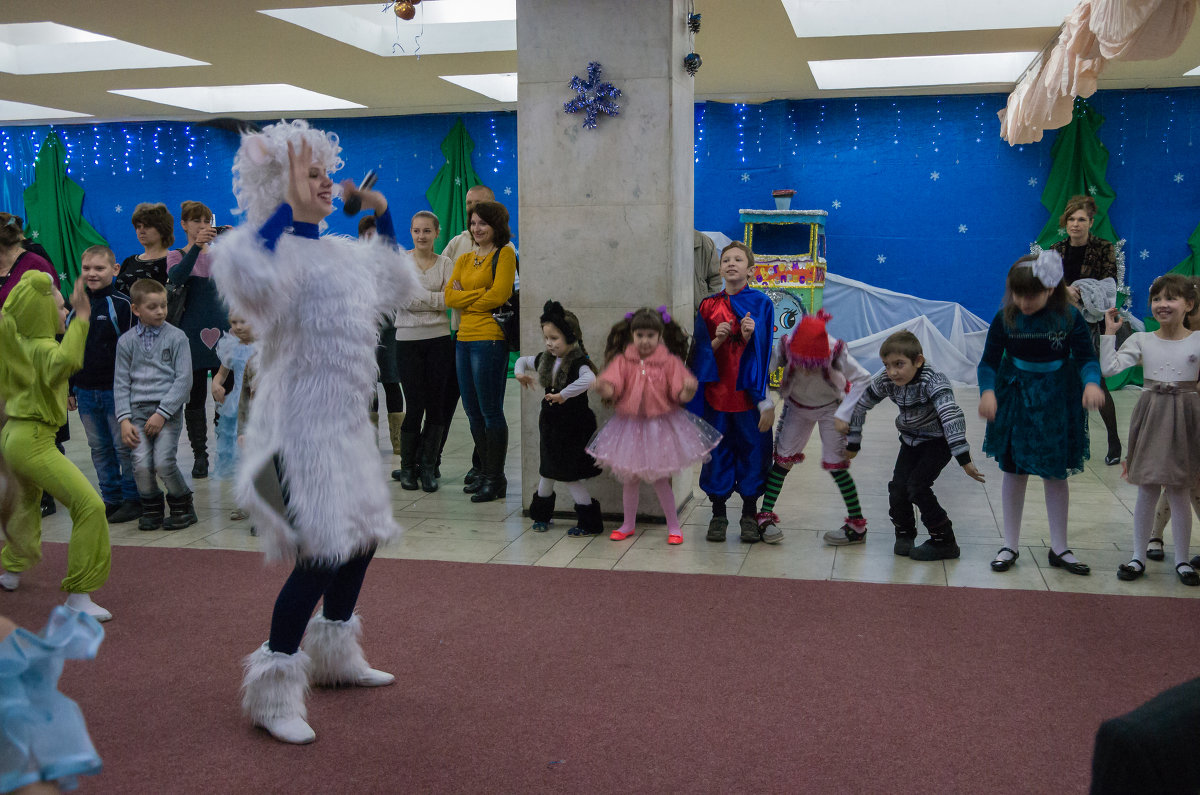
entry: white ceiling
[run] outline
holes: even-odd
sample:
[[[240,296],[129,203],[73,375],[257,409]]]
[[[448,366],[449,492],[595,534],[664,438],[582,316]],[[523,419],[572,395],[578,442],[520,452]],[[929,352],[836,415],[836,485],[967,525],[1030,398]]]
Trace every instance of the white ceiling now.
[[[201,64],[168,68],[108,69],[55,74],[0,74],[0,102],[40,105],[94,117],[75,121],[158,119],[204,119],[213,114],[109,92],[205,86],[286,84],[363,107],[313,112],[309,115],[366,116],[515,109],[515,103],[498,102],[440,77],[516,72],[516,50],[452,53],[454,36],[416,40],[422,7],[413,23],[389,19],[391,33],[370,46],[348,44],[260,11],[289,6],[293,17],[329,4],[331,0],[207,0],[59,0],[55,3],[5,0],[0,8],[0,23],[54,22],[194,61]],[[703,22],[694,44],[704,63],[695,79],[696,100],[754,102],[785,98],[1000,92],[1012,90],[1011,82],[908,88],[819,90],[807,62],[820,61],[1042,50],[1058,28],[1046,21],[1047,7],[1055,7],[1048,19],[1059,18],[1064,0],[925,0],[945,7],[941,32],[839,35],[846,26],[823,29],[803,25],[805,31],[832,34],[798,37],[785,3],[796,13],[849,8],[862,22],[898,24],[912,25],[911,14],[894,14],[916,0],[695,0]],[[1199,86],[1200,75],[1183,76],[1200,66],[1200,25],[1194,25],[1181,49],[1170,58],[1149,62],[1111,63],[1100,77],[1100,89]],[[969,6],[1006,12],[990,24],[1027,24],[1035,26],[984,30],[961,30],[982,17],[962,13]],[[458,2],[510,4],[515,0],[424,0],[429,14]],[[361,10],[334,9],[345,17],[345,26],[363,25]],[[278,111],[236,113],[244,118],[278,118]],[[603,53],[580,53],[580,71],[588,60],[604,61]],[[483,35],[477,27],[460,29],[459,41]],[[0,67],[13,42],[0,35]],[[511,20],[462,24],[512,26]],[[418,58],[410,54],[419,42],[424,53]],[[616,64],[606,64],[608,74],[615,75]]]

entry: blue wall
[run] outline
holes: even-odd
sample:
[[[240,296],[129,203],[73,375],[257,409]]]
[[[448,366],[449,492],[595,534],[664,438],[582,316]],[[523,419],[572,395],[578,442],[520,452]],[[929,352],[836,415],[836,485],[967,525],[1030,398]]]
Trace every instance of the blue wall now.
[[[753,106],[710,103],[696,105],[696,226],[741,238],[737,209],[773,207],[770,190],[787,187],[798,190],[792,207],[829,209],[828,249],[831,271],[878,285],[924,297],[957,301],[989,319],[999,301],[1007,266],[1025,252],[1048,218],[1039,200],[1049,169],[1054,132],[1037,144],[1011,148],[998,138],[997,113],[1007,96],[993,95],[782,101]],[[1186,240],[1200,221],[1200,147],[1193,146],[1193,129],[1200,129],[1200,89],[1098,93],[1089,101],[1107,119],[1099,134],[1110,153],[1108,180],[1117,194],[1110,215],[1118,235],[1127,239],[1128,280],[1134,289],[1135,309],[1144,308],[1149,281],[1187,256]],[[201,125],[159,123],[57,126],[72,152],[71,174],[86,190],[85,214],[122,257],[140,251],[127,216],[138,201],[165,201],[175,212],[183,199],[202,199],[216,211],[219,222],[232,223],[229,169],[236,137]],[[321,120],[344,139],[345,176],[356,178],[369,168],[376,167],[399,219],[428,205],[423,194],[444,161],[439,146],[457,115]],[[473,166],[512,211],[514,232],[519,233],[515,113],[464,114],[463,118],[475,145]],[[31,177],[33,156],[48,127],[0,128],[0,208],[21,213],[20,193]],[[332,229],[353,234],[353,226],[338,213]]]

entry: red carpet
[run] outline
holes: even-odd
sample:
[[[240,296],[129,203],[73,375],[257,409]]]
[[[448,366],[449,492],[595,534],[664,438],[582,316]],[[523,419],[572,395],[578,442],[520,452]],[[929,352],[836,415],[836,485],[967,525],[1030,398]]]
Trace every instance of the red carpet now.
[[[115,613],[97,661],[69,664],[61,688],[81,704],[106,768],[80,792],[660,792],[1084,792],[1088,786],[1092,741],[1099,722],[1200,673],[1200,601],[559,569],[377,559],[360,602],[369,661],[398,675],[398,684],[382,690],[316,691],[308,703],[318,742],[305,748],[281,745],[247,724],[238,713],[239,660],[265,639],[271,604],[287,572],[250,553],[115,547],[112,580],[97,599]],[[46,559],[13,594],[0,594],[1,610],[22,625],[41,628],[66,565],[63,545],[47,544]]]

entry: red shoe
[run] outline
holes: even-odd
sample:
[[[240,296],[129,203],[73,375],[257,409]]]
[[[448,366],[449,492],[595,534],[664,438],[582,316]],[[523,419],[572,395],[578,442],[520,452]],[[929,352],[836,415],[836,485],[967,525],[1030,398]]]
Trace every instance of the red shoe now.
[[[668,535],[668,545],[678,545],[683,543],[683,538],[681,534],[673,533]]]
[[[624,540],[634,534],[635,530],[633,529],[626,531],[619,528],[619,529],[613,531],[610,535],[610,539],[616,541]]]

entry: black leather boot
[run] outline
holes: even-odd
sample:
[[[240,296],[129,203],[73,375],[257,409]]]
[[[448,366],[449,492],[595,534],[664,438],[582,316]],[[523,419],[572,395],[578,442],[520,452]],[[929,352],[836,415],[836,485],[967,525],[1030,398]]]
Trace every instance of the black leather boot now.
[[[198,523],[198,518],[194,509],[192,492],[174,497],[167,495],[166,500],[170,510],[170,515],[164,519],[162,526],[166,530],[179,530]]]
[[[912,548],[909,553],[910,560],[929,561],[947,559],[957,559],[961,554],[951,525],[948,521],[942,528],[929,528],[930,539],[920,545]]]
[[[486,453],[487,439],[485,431],[481,430],[472,432],[475,448],[474,454],[478,455],[481,463],[473,465],[464,477],[464,493],[474,494],[482,487],[485,473],[482,461]]]
[[[150,496],[141,495],[142,513],[138,525],[139,530],[149,531],[162,529],[165,513],[165,509],[162,491]]]
[[[508,444],[508,427],[499,427],[485,430],[486,443],[482,454],[484,471],[480,486],[471,498],[472,502],[487,502],[506,496],[507,482],[504,473],[504,467]]]
[[[548,497],[542,497],[535,491],[532,497],[528,512],[529,516],[533,521],[530,529],[535,532],[546,532],[551,521],[553,515],[556,498],[556,494],[552,492]]]
[[[421,489],[429,494],[439,489],[438,476],[438,461],[440,454],[440,444],[443,434],[442,426],[427,425],[423,433],[420,452],[420,464],[418,473]]]
[[[197,410],[185,408],[184,413],[185,426],[190,445],[194,454],[194,464],[192,470],[192,477],[196,479],[207,478],[209,466],[207,451],[207,439],[208,433],[206,413],[204,408]]]
[[[417,451],[421,436],[416,432],[402,431],[400,435],[400,442],[401,468],[392,471],[391,477],[399,482],[402,488],[406,490],[417,490],[419,486],[417,480],[418,472]]]

